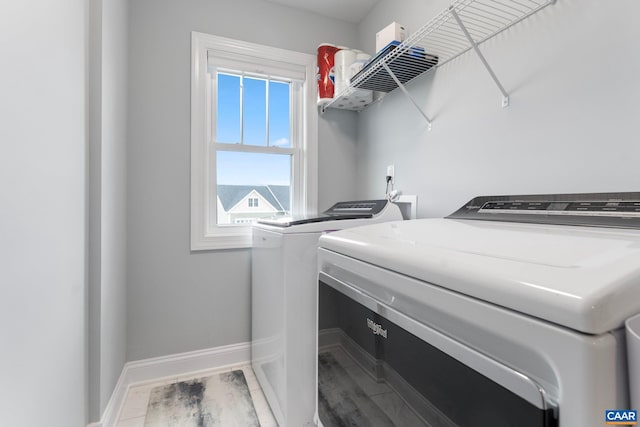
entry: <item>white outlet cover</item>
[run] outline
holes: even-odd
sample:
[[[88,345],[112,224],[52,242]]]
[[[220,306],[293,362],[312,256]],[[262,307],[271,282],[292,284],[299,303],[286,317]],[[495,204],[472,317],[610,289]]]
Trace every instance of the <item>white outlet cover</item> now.
[[[386,176],[391,176],[392,178],[392,182],[394,182],[395,176],[395,170],[394,165],[388,165],[387,168]]]

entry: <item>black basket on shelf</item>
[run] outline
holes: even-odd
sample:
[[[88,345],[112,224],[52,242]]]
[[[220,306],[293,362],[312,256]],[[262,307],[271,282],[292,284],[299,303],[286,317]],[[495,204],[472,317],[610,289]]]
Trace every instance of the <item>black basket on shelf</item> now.
[[[425,53],[424,49],[419,47],[411,47],[391,60],[387,60],[387,64],[390,69],[402,84],[405,84],[414,78],[435,66],[438,62],[438,56]],[[391,92],[399,86],[384,68],[380,66],[377,70],[355,85],[358,88],[371,90],[381,92]],[[399,42],[392,42],[378,53],[367,65],[350,80],[355,83],[359,77],[366,73],[380,62],[385,59],[390,52],[399,46]]]

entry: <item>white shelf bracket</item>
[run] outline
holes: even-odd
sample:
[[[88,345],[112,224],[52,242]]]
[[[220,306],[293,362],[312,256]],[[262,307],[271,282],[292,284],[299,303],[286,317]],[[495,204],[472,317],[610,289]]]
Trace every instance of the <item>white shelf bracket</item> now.
[[[414,98],[413,98],[405,87],[399,80],[385,62],[382,62],[382,65],[386,71],[391,77],[402,91],[425,119],[428,125],[428,130],[431,130],[431,120],[417,103]]]
[[[479,49],[477,44],[470,34],[454,8],[450,6],[449,10],[451,14],[455,19],[460,27],[465,36],[485,67],[499,89],[503,96],[502,103],[502,107],[507,107],[509,104],[509,95],[504,88],[483,55]]]

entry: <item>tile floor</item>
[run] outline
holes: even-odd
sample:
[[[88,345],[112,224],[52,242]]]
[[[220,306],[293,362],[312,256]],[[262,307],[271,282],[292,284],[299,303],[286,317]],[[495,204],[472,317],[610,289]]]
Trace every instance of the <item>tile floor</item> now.
[[[256,412],[260,422],[261,427],[278,427],[277,423],[274,418],[264,395],[250,365],[235,366],[190,373],[178,376],[166,378],[153,382],[147,382],[131,385],[128,391],[127,397],[119,415],[119,420],[116,427],[143,427],[145,422],[145,418],[151,390],[155,387],[181,381],[204,377],[223,372],[241,369],[245,376],[253,401]]]

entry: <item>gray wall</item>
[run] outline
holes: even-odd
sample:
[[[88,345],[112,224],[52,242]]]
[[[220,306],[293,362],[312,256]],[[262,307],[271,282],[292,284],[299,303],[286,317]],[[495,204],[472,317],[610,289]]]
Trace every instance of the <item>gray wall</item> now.
[[[338,201],[345,200],[353,200],[356,195],[356,183],[357,127],[358,113],[333,109],[329,109],[324,114],[319,116],[318,130],[319,134],[319,164],[318,179],[319,183],[318,196],[318,211],[322,212]]]
[[[127,360],[133,360],[248,341],[250,337],[250,250],[237,250],[189,253],[190,53],[190,32],[197,31],[314,54],[319,43],[328,42],[357,46],[356,27],[344,22],[322,18],[259,0],[188,0],[132,0],[130,5],[129,97],[127,171],[128,265]],[[336,134],[354,144],[340,127],[350,118],[337,117],[334,124],[320,120],[319,150],[320,170],[328,169],[333,158],[339,156],[341,148],[331,137]],[[321,176],[319,207],[325,207],[334,201],[334,194],[340,197],[355,193],[354,170],[333,170],[335,182],[343,183],[341,189],[325,186]],[[355,147],[345,151],[350,158],[342,160],[345,164],[354,165]]]
[[[501,95],[476,56],[468,53],[408,86],[433,120],[433,130],[429,132],[419,114],[398,90],[360,115],[357,148],[358,194],[364,198],[378,193],[379,181],[387,164],[395,163],[397,187],[407,194],[419,194],[419,217],[447,215],[475,195],[639,190],[640,184],[637,163],[640,153],[637,130],[640,107],[640,51],[636,43],[640,38],[639,3],[632,0],[605,2],[594,0],[558,0],[558,2],[483,45],[482,50],[511,96],[511,107],[500,108]],[[407,25],[411,32],[449,3],[441,0],[428,7],[411,0],[383,0],[359,27],[361,45],[373,46],[375,32],[393,20]]]
[[[86,242],[86,100],[88,10],[85,0],[26,0],[0,3],[0,57],[2,61],[0,85],[0,235],[0,376],[0,426],[61,426],[78,427],[86,425]]]
[[[91,420],[98,420],[105,409],[126,360],[126,153],[127,89],[127,22],[128,0],[91,0],[91,6],[90,125],[90,150],[89,285],[89,414]]]
[[[128,0],[108,0],[103,3],[103,24],[102,121],[102,231],[101,276],[102,280],[101,311],[101,377],[101,411],[104,410],[125,362],[126,356],[126,187],[127,108],[128,100],[127,70],[128,49]]]

